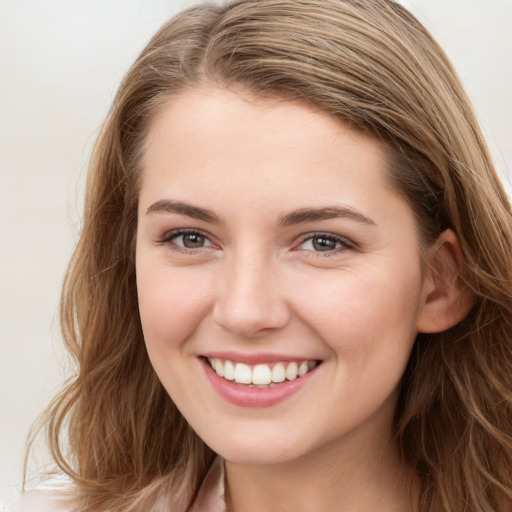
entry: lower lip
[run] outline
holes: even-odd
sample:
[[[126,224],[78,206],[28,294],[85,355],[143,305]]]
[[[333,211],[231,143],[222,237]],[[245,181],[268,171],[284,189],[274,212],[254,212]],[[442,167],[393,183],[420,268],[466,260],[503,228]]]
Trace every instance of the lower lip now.
[[[303,388],[309,381],[318,368],[318,366],[305,375],[294,380],[277,384],[273,387],[257,388],[250,388],[225,379],[217,375],[210,365],[205,359],[201,359],[207,376],[214,388],[223,398],[232,403],[239,406],[257,408],[269,407],[283,401]]]

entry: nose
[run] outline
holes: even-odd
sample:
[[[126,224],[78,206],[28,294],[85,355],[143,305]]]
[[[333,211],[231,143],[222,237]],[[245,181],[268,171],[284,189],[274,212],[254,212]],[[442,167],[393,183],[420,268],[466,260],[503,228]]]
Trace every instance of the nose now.
[[[290,311],[284,296],[284,290],[280,286],[281,276],[277,264],[255,254],[248,254],[237,258],[224,268],[218,283],[216,300],[213,311],[213,318],[217,324],[237,337],[246,338],[253,338],[271,330],[283,328],[290,321]]]

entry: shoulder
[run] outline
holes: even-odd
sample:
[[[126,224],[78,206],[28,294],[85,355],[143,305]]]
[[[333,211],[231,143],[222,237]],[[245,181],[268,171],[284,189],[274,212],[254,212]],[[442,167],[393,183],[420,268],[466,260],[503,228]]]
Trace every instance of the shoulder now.
[[[25,493],[16,501],[6,506],[0,507],[0,512],[71,512],[70,498],[70,494],[60,490],[32,490]]]

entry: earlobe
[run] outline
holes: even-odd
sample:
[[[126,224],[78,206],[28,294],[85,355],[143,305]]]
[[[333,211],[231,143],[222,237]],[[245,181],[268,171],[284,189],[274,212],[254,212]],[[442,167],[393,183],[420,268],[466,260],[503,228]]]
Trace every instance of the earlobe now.
[[[463,260],[461,249],[456,234],[449,228],[442,233],[436,242],[427,252],[427,267],[423,290],[422,300],[418,317],[417,328],[418,332],[427,333],[435,333],[444,331],[454,326],[466,317],[474,303],[474,295],[467,287],[461,275]]]

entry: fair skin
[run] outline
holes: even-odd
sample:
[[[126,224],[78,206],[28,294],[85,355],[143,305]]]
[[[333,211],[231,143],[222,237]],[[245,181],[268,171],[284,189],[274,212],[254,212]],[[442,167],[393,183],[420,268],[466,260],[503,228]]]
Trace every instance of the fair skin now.
[[[452,286],[444,286],[444,275],[456,270],[459,249],[452,232],[446,232],[434,247],[437,272],[424,272],[413,212],[389,183],[386,149],[381,143],[302,103],[255,99],[250,94],[203,86],[172,99],[154,120],[146,141],[140,192],[136,255],[137,283],[141,320],[150,359],[163,385],[194,430],[215,451],[226,459],[228,506],[235,512],[290,510],[415,511],[418,491],[413,473],[402,465],[391,433],[399,383],[417,333],[446,329],[462,315]],[[237,380],[246,368],[255,380],[255,366],[265,380],[279,365],[286,369],[295,362],[307,373],[274,384],[257,387],[227,379],[227,366],[241,364]]]

